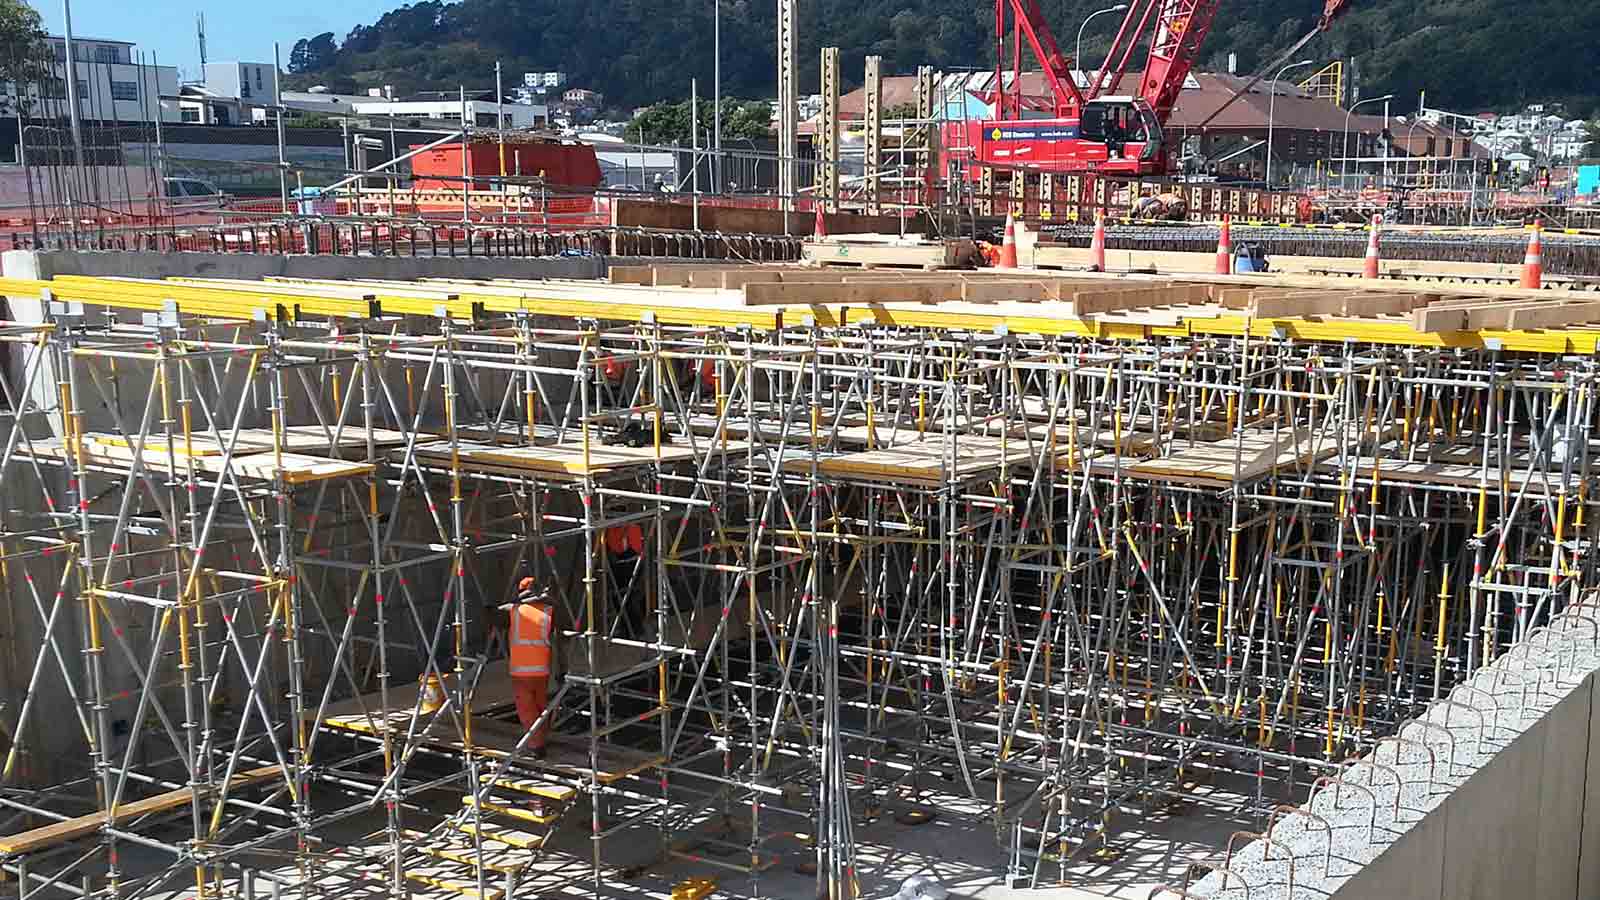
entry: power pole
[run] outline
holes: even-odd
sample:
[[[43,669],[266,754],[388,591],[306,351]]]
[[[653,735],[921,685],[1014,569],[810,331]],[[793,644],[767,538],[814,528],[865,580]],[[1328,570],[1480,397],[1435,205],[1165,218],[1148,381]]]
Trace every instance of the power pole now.
[[[712,142],[716,161],[712,169],[714,192],[720,194],[727,187],[723,174],[722,139],[722,116],[721,57],[720,0],[713,0],[714,65],[713,80],[714,102],[714,120]]]

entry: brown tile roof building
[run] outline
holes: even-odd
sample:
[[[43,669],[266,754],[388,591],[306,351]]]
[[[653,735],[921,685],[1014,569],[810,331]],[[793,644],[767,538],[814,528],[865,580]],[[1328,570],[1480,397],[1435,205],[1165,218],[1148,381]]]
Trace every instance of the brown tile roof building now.
[[[1272,117],[1276,160],[1280,163],[1305,166],[1345,156],[1346,109],[1311,96],[1288,80],[1276,83],[1277,103],[1272,102],[1269,82],[1261,81],[1207,124],[1199,152],[1207,158],[1224,155],[1267,137],[1269,112]],[[1179,98],[1168,125],[1169,136],[1188,137],[1249,80],[1242,77],[1216,73],[1195,73]],[[1393,118],[1389,125],[1396,155],[1460,158],[1488,156],[1488,152],[1468,137],[1436,126]],[[1348,117],[1350,155],[1369,158],[1381,154],[1377,138],[1385,123],[1381,115],[1358,114]],[[883,78],[883,109],[915,101],[915,77],[895,76]],[[1022,94],[1042,101],[1049,91],[1042,73],[1032,72],[1022,74]],[[860,118],[864,113],[864,91],[858,89],[841,98],[841,109],[845,119]],[[1238,164],[1228,169],[1229,174],[1259,173],[1263,158],[1260,152],[1240,156]],[[979,73],[968,79],[969,90],[987,91],[994,77]],[[801,131],[814,132],[814,123],[807,122]]]

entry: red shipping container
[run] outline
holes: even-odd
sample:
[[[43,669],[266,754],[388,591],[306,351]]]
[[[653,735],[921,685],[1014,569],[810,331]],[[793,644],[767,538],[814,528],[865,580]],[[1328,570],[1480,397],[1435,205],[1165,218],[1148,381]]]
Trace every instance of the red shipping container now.
[[[601,184],[602,174],[593,146],[552,142],[508,142],[504,146],[504,175],[509,176],[543,176],[551,187],[595,188]],[[412,174],[416,176],[415,187],[419,190],[460,190],[462,175],[461,144],[443,144],[411,157]],[[472,190],[491,190],[495,186],[489,179],[501,175],[501,145],[492,141],[471,143],[467,161],[467,175],[473,178]]]

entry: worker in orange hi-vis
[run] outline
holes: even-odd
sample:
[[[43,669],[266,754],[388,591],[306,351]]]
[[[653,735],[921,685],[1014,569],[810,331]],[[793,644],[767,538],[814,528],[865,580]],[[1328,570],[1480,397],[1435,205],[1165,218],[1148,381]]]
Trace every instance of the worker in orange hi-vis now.
[[[533,577],[523,577],[518,584],[518,594],[515,602],[504,607],[510,614],[509,645],[509,667],[519,721],[525,729],[532,727],[546,713],[554,656],[554,608],[545,592],[539,588]],[[535,758],[544,759],[551,717],[546,717],[530,740],[530,750]]]
[[[613,558],[628,559],[644,554],[642,529],[636,522],[620,526],[613,526],[605,530],[605,540],[607,549]]]

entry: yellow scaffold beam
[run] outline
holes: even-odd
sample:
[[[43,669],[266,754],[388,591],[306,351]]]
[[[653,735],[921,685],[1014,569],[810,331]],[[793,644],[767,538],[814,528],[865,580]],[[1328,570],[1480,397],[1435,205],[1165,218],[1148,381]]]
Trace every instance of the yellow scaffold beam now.
[[[384,311],[433,314],[437,298],[447,293],[469,308],[476,306],[490,312],[507,313],[521,311],[564,318],[587,318],[611,321],[641,322],[651,318],[664,324],[710,327],[737,327],[743,325],[770,330],[801,321],[801,316],[814,314],[819,325],[836,325],[833,310],[807,310],[790,314],[781,309],[757,307],[743,308],[712,305],[686,298],[653,297],[636,302],[610,298],[580,298],[553,289],[542,291],[537,286],[504,286],[491,282],[455,281],[443,282],[437,290],[430,290],[428,282],[399,284],[377,281],[344,282],[303,278],[275,277],[273,283],[294,285],[301,290],[321,290],[348,284],[377,292],[377,300]],[[580,283],[563,284],[567,291],[583,290]],[[610,286],[595,284],[596,292]]]
[[[366,318],[381,314],[437,315],[442,311],[455,318],[471,318],[476,312],[507,313],[522,311],[550,317],[711,327],[747,326],[768,330],[810,322],[823,327],[872,323],[891,326],[1139,340],[1163,337],[1242,336],[1248,328],[1251,337],[1337,343],[1349,339],[1371,344],[1439,348],[1483,348],[1497,342],[1503,350],[1550,354],[1594,354],[1600,346],[1600,328],[1583,325],[1521,331],[1418,332],[1407,322],[1351,319],[1255,318],[1238,315],[1186,318],[1173,325],[1081,318],[1056,313],[1051,303],[941,306],[882,304],[747,308],[706,302],[695,306],[693,297],[605,295],[592,300],[577,296],[584,288],[578,283],[554,285],[543,291],[534,281],[508,287],[487,283],[418,284],[399,282],[280,279],[258,282],[190,278],[158,280],[59,275],[51,280],[0,278],[0,294],[28,297],[48,288],[57,299],[93,306],[158,310],[173,302],[183,314],[246,320],[282,311],[286,317]]]

